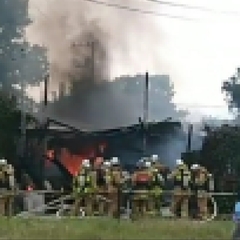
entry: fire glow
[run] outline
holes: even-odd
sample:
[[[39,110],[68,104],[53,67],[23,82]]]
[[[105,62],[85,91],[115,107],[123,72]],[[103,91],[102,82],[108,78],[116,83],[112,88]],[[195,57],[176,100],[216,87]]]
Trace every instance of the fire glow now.
[[[81,168],[83,159],[90,159],[99,157],[98,154],[99,152],[102,153],[104,152],[106,148],[106,144],[102,143],[96,147],[94,146],[89,146],[85,148],[81,149],[80,153],[76,154],[71,153],[67,148],[61,148],[60,153],[59,159],[56,160],[60,161],[63,166],[68,170],[71,175],[76,175]],[[46,166],[49,167],[51,163],[51,161],[55,158],[54,154],[54,150],[50,149],[48,149],[46,155],[47,155]]]

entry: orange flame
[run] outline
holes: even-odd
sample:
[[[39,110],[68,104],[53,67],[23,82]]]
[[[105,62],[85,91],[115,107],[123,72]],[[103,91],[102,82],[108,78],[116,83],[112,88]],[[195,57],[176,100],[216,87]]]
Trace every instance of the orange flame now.
[[[95,158],[97,157],[97,153],[96,148],[91,146],[84,149],[83,148],[80,154],[72,154],[68,149],[64,148],[61,149],[60,160],[61,162],[72,175],[76,175],[81,169],[82,163],[84,159]],[[100,144],[102,145],[98,146],[99,150],[102,152],[105,150],[106,146],[106,144]]]
[[[60,159],[58,159],[66,168],[69,172],[70,174],[74,175],[78,173],[81,168],[83,159],[87,159],[92,158],[96,158],[95,164],[100,164],[100,162],[104,160],[103,159],[98,157],[97,152],[103,153],[105,151],[106,147],[106,143],[102,143],[97,146],[97,148],[92,146],[84,148],[83,148],[79,154],[73,154],[66,148],[62,148],[60,154]],[[51,149],[48,149],[46,153],[46,160],[45,165],[46,167],[50,167],[54,158],[55,158],[55,151]]]

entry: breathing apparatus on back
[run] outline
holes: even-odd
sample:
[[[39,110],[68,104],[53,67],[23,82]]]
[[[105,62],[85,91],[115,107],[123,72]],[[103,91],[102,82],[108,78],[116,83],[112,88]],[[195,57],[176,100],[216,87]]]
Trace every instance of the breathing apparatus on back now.
[[[176,160],[177,170],[177,177],[176,177],[178,182],[180,182],[180,184],[183,189],[187,189],[189,186],[190,178],[190,174],[189,170],[187,166],[183,161],[182,159],[178,159]]]

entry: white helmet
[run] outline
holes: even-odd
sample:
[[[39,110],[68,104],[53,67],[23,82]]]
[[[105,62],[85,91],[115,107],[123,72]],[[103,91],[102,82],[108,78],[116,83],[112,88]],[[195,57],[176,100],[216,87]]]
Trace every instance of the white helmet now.
[[[159,157],[159,156],[155,154],[151,156],[151,157],[153,161],[157,161]]]
[[[176,161],[176,165],[179,166],[179,165],[183,165],[184,163],[182,159],[177,159]]]
[[[89,163],[91,161],[89,159],[85,159],[84,158],[83,163]]]
[[[117,157],[112,157],[111,162],[112,165],[116,165],[119,164],[119,158]]]
[[[199,166],[199,164],[193,164],[191,167],[192,170],[194,170],[198,168]]]
[[[83,166],[86,167],[89,165],[90,165],[90,160],[88,159],[84,159],[82,163]]]
[[[147,161],[145,163],[145,167],[149,168],[150,166],[151,168],[151,162]]]
[[[7,160],[5,159],[0,159],[0,164],[2,165],[7,163]]]
[[[109,161],[104,161],[104,166],[106,167],[110,167],[111,166],[111,162]]]

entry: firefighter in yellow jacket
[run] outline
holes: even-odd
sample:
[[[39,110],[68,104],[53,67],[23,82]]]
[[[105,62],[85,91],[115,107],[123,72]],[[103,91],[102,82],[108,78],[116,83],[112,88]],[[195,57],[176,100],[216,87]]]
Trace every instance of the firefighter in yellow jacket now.
[[[190,190],[189,185],[191,178],[191,173],[188,167],[181,159],[177,159],[176,162],[176,167],[173,171],[168,177],[169,179],[173,179],[174,183],[174,187],[172,203],[171,208],[172,212],[176,217],[177,215],[179,207],[180,209],[180,214],[182,218],[188,218],[189,216],[189,206]]]
[[[102,216],[103,214],[104,216],[105,204],[104,199],[105,189],[104,172],[103,165],[104,159],[100,157],[99,157],[95,159],[93,171],[94,181],[96,191],[95,192],[95,199],[97,214]]]
[[[99,177],[98,190],[98,197],[97,197],[99,212],[100,215],[104,215],[106,214],[111,215],[110,210],[110,206],[109,193],[111,190],[111,168],[110,170],[111,164],[109,160],[106,160],[102,163],[101,168],[99,173],[101,173]]]
[[[5,159],[0,159],[0,215],[5,215],[6,209],[5,198],[4,193],[7,189],[7,182],[6,167],[7,163]]]
[[[118,217],[120,213],[120,209],[119,207],[121,203],[121,190],[123,177],[122,175],[122,171],[119,158],[118,157],[114,157],[110,160],[111,164],[110,175],[111,179],[110,182],[109,197],[110,203],[109,208],[109,212],[112,216],[117,217]]]
[[[74,211],[74,215],[79,215],[80,210],[82,205],[83,207],[84,205],[85,213],[88,217],[89,216],[93,214],[93,210],[94,198],[93,193],[94,195],[94,183],[91,168],[90,161],[87,159],[85,159],[82,164],[82,168],[79,172],[74,178],[73,182],[75,197]]]
[[[196,190],[197,196],[198,216],[201,220],[206,220],[208,216],[208,200],[209,196],[207,191],[210,190],[212,191],[213,190],[211,186],[212,176],[205,167],[199,165],[199,164],[196,164],[192,165],[191,169],[193,172],[193,179],[192,177],[193,184]]]
[[[163,176],[159,170],[159,169],[155,167],[151,171],[151,180],[150,189],[149,206],[149,210],[151,214],[156,214],[160,211],[161,203],[161,197],[165,181]]]
[[[132,176],[132,186],[134,193],[133,192],[132,203],[132,213],[134,217],[142,216],[146,215],[149,205],[149,193],[151,185],[152,178],[151,171],[149,170],[151,166],[151,162],[150,161],[146,161],[140,160],[137,167],[138,167]]]

